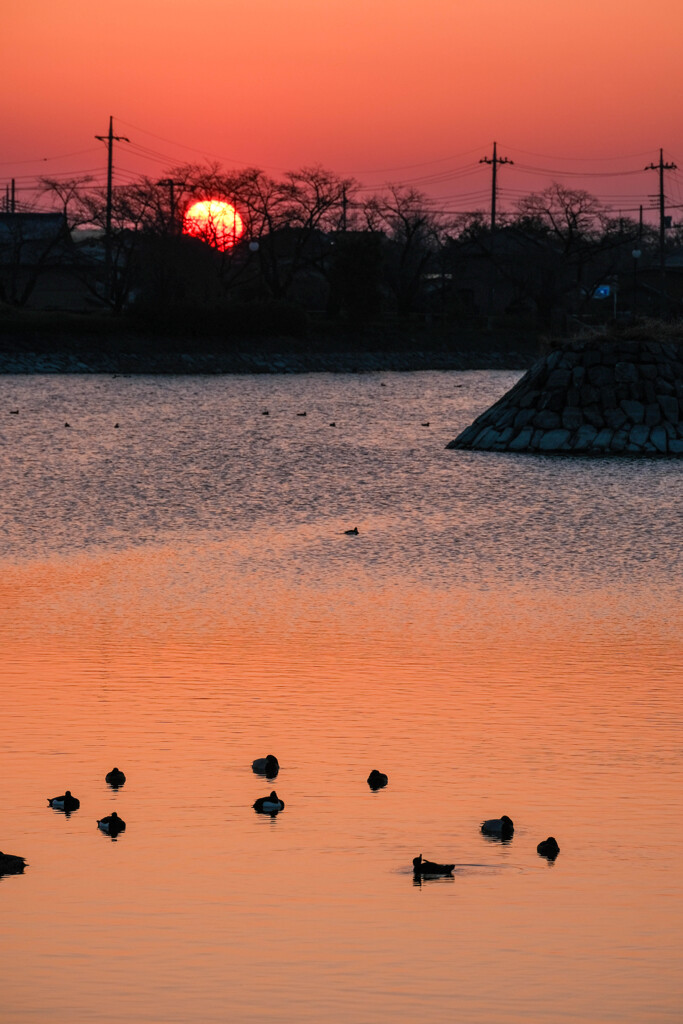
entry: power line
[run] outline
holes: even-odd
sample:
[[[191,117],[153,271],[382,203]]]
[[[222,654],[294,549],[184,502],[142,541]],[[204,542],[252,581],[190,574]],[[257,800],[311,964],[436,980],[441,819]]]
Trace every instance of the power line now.
[[[525,150],[518,147],[508,145],[507,148],[515,152],[551,160],[561,160],[581,162],[605,162],[615,160],[633,159],[647,155],[648,151],[644,151],[636,153],[618,156],[602,157],[580,157],[543,154]]]
[[[83,155],[89,153],[95,152],[96,148],[88,148],[90,149],[81,150],[66,154],[62,154],[58,156],[34,158],[34,159],[13,160],[9,161],[0,161],[0,166],[28,164],[40,163],[70,158],[74,156]]]

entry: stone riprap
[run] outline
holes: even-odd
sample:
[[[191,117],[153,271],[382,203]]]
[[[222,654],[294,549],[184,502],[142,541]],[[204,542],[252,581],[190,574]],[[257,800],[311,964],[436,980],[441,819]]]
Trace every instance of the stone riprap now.
[[[555,349],[533,366],[511,390],[479,417],[446,447],[451,448],[511,452],[644,456],[683,456],[683,342],[598,338],[571,341]]]

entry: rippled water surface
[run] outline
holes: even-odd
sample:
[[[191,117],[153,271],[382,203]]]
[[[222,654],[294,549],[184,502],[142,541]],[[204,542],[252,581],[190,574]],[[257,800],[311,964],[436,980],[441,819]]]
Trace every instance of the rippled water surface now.
[[[446,451],[445,444],[514,382],[515,373],[437,373],[221,378],[0,377],[0,664],[2,692],[0,849],[27,857],[25,875],[0,877],[0,1021],[26,1024],[98,1022],[331,1022],[337,1024],[680,1021],[683,1017],[681,596],[681,462],[567,459]],[[453,877],[414,883],[410,862],[418,854],[456,864]],[[480,821],[506,813],[515,820],[514,837],[504,844],[481,835]],[[252,774],[250,761],[273,751],[283,767],[273,784]],[[276,818],[256,814],[250,805],[275,786],[287,806]],[[98,832],[96,820],[115,809],[129,824],[115,842]],[[82,804],[68,819],[46,802],[69,787]],[[535,845],[552,833],[562,849],[554,864],[538,857]],[[127,784],[115,794],[103,779],[114,764],[126,771]],[[364,781],[373,767],[389,774],[389,785],[374,794]]]

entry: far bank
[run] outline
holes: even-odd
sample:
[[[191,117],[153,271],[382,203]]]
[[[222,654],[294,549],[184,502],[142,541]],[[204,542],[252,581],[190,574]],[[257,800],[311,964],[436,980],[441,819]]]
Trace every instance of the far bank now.
[[[527,369],[539,355],[539,339],[536,332],[506,329],[444,328],[420,324],[384,324],[356,329],[335,324],[311,324],[298,336],[282,334],[202,334],[148,331],[132,321],[112,317],[6,311],[0,318],[0,373],[76,373],[207,374],[406,371],[422,370]]]

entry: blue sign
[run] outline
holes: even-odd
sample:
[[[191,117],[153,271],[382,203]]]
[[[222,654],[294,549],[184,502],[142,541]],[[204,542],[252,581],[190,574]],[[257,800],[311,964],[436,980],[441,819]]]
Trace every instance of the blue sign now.
[[[611,291],[611,286],[607,284],[603,284],[596,288],[593,294],[593,298],[598,299],[605,299],[610,297]]]

